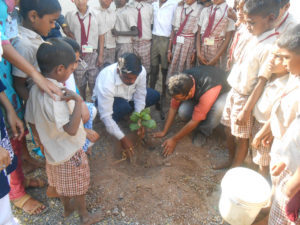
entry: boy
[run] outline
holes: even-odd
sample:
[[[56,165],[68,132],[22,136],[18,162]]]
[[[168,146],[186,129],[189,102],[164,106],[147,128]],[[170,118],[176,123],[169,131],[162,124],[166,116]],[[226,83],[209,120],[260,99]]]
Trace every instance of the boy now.
[[[293,211],[295,215],[290,216],[290,203],[295,195],[300,190],[299,177],[300,158],[299,149],[299,124],[300,100],[299,102],[300,88],[300,24],[282,34],[278,41],[278,45],[280,49],[280,53],[283,58],[283,64],[290,73],[290,78],[283,93],[280,98],[273,107],[270,120],[264,126],[260,132],[255,137],[252,144],[256,146],[261,143],[266,145],[274,138],[271,150],[271,160],[270,165],[272,177],[272,185],[274,192],[269,217],[257,224],[265,224],[273,225],[282,224],[293,224],[300,225],[300,219],[298,218],[299,206],[299,201],[294,202]]]
[[[144,0],[136,0],[131,3],[131,8],[132,6],[135,10],[137,14],[137,27],[139,32],[138,37],[134,37],[133,41],[133,45],[134,53],[140,57],[142,62],[142,64],[145,68],[147,73],[147,76],[150,72],[150,53],[151,47],[152,31],[151,27],[153,19],[153,10],[152,5],[148,3]]]
[[[234,30],[235,30],[234,21],[228,17],[228,7],[227,3],[223,0],[213,0],[213,5],[205,8],[201,14],[198,24],[197,42],[197,57],[200,64],[209,65],[216,65],[221,68],[225,69],[226,63],[226,58],[224,53],[226,53],[229,44]]]
[[[288,11],[289,11],[290,4],[290,0],[281,0],[280,7],[279,15],[277,21],[276,20],[275,30],[281,34],[285,33],[289,28],[291,28],[297,24],[297,22],[293,17]]]
[[[256,91],[256,86],[258,81],[258,77],[265,82],[269,79],[270,74],[264,74],[260,69],[262,65],[266,60],[275,40],[278,36],[273,27],[279,12],[279,0],[261,0],[263,1],[248,0],[245,4],[244,8],[245,12],[245,20],[247,24],[247,29],[254,36],[248,42],[238,61],[233,66],[228,78],[228,82],[231,87],[231,89],[228,95],[221,122],[226,128],[227,143],[229,150],[229,160],[224,165],[216,166],[216,169],[232,166],[233,167],[241,165],[245,158],[248,150],[249,142],[249,138],[251,133],[253,120],[251,112],[262,90],[262,87],[259,94]],[[237,139],[235,143],[235,138]]]
[[[117,6],[116,15],[116,19],[115,28],[111,30],[112,34],[117,37],[116,38],[116,59],[118,60],[119,57],[125,53],[133,53],[133,38],[134,36],[138,36],[137,21],[137,17],[138,15],[135,9],[134,9],[130,6],[126,4],[129,0],[115,0],[116,8]]]
[[[100,0],[100,17],[102,22],[107,26],[107,30],[109,30],[105,33],[104,42],[103,62],[103,66],[105,64],[111,64],[115,63],[115,59],[116,55],[115,56],[116,48],[116,37],[112,35],[112,34],[111,30],[115,27],[116,19],[116,8],[114,3],[112,4],[113,0]]]
[[[83,100],[79,95],[65,88],[65,94],[60,100],[59,96],[56,101],[51,98],[46,94],[40,91],[37,86],[33,86],[30,92],[29,100],[27,101],[25,119],[30,123],[35,124],[41,141],[45,148],[46,166],[46,170],[50,187],[55,187],[60,197],[64,207],[64,217],[69,216],[73,211],[78,210],[82,224],[91,224],[101,220],[102,216],[98,213],[90,216],[86,208],[85,195],[89,187],[90,177],[90,172],[87,157],[81,148],[85,142],[86,134],[83,128],[82,119],[82,106]],[[57,86],[62,88],[63,84],[74,70],[74,66],[76,58],[73,49],[68,44],[61,40],[57,39],[42,44],[37,51],[37,60],[42,73],[52,82]],[[73,201],[71,205],[71,198]]]
[[[186,0],[184,5],[178,5],[175,12],[172,23],[173,27],[173,31],[170,39],[168,51],[168,61],[170,65],[168,72],[168,78],[176,73],[181,72],[185,69],[190,69],[195,59],[195,52],[194,48],[195,44],[195,35],[197,31],[197,21],[199,20],[202,9],[202,5],[198,4],[196,0]]]
[[[96,78],[99,71],[97,67],[103,65],[103,57],[104,35],[107,30],[105,25],[101,19],[98,12],[97,12],[87,5],[87,0],[74,0],[77,10],[72,11],[67,13],[65,18],[67,23],[71,30],[74,34],[76,40],[81,46],[81,55],[82,61],[74,73],[74,76],[81,96],[86,100],[86,87],[88,83],[88,86],[91,93],[94,87]],[[98,49],[99,55],[97,52]]]
[[[264,91],[253,109],[254,121],[252,132],[252,136],[253,138],[256,134],[270,118],[272,108],[275,102],[282,94],[289,77],[286,69],[283,64],[283,60],[281,56],[281,50],[276,45],[272,55],[273,56],[268,64],[270,68],[272,75],[270,81],[265,85]],[[253,157],[253,162],[259,166],[259,170],[261,174],[265,176],[268,175],[269,170],[270,156],[270,147],[260,144],[257,148],[252,147]]]

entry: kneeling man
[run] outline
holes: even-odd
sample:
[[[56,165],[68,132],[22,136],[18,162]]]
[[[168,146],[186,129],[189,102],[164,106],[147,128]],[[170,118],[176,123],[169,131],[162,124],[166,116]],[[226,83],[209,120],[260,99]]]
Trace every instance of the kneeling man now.
[[[213,129],[219,125],[226,99],[226,73],[222,70],[218,68],[209,66],[203,66],[190,69],[171,77],[168,82],[168,90],[172,98],[168,116],[163,131],[155,133],[153,136],[159,138],[164,137],[167,133],[172,124],[177,113],[177,111],[181,119],[188,122],[181,130],[172,137],[166,140],[163,144],[164,149],[163,154],[165,156],[172,154],[178,142],[185,136],[196,129],[197,133],[194,137],[193,142],[201,143],[197,145],[202,145],[207,136],[211,134]]]
[[[124,116],[128,115],[134,111],[141,112],[146,107],[156,104],[160,98],[160,94],[156,91],[146,87],[146,69],[141,65],[141,61],[134,53],[124,53],[118,60],[118,62],[103,69],[98,75],[93,93],[93,99],[96,103],[101,119],[105,125],[108,132],[119,140],[124,150],[126,150],[129,157],[133,154],[133,144],[125,135],[121,130],[117,124]]]

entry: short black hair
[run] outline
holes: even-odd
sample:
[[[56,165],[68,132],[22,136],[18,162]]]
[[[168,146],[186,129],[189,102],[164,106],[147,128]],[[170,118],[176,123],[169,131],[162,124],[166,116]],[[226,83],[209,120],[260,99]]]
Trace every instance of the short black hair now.
[[[280,4],[280,8],[282,8],[291,1],[289,0],[281,0]]]
[[[20,4],[19,2],[20,8],[20,13],[24,20],[25,19],[26,19],[29,12],[30,11],[35,10],[40,18],[41,18],[45,15],[53,14],[61,11],[61,7],[59,2],[57,1],[59,0],[20,0]]]
[[[179,74],[171,76],[168,81],[168,89],[169,93],[172,97],[176,95],[180,95],[187,96],[193,86],[193,80],[191,76],[187,74],[183,73],[179,73]]]
[[[78,52],[80,52],[81,49],[80,46],[75,40],[68,37],[62,37],[61,39],[70,45],[73,49],[75,53]]]
[[[264,17],[271,15],[269,14],[274,14],[276,18],[277,18],[279,14],[280,4],[281,0],[247,0],[245,3],[244,8],[244,12],[249,15],[258,15]]]
[[[63,41],[58,38],[52,38],[41,44],[37,52],[37,58],[38,64],[42,74],[47,75],[53,71],[57,66],[62,65],[66,68],[71,64],[75,62],[76,60],[75,52],[74,51],[70,45]]]
[[[277,45],[281,48],[287,49],[287,50],[295,53],[298,55],[300,55],[300,24],[297,25],[289,29],[281,35],[280,36],[278,42],[277,40]]]
[[[118,67],[121,72],[126,74],[130,74],[129,73],[137,76],[141,73],[142,69],[142,66],[140,57],[139,57],[133,53],[125,53],[121,55],[118,60]]]

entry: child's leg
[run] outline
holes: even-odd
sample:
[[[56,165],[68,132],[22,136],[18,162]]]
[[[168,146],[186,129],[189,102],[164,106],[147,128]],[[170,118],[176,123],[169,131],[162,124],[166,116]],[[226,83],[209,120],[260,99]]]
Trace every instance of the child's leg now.
[[[243,138],[237,138],[237,144],[236,148],[235,155],[232,165],[232,167],[236,167],[241,165],[244,161],[247,155],[248,151],[249,143],[249,139]]]
[[[60,198],[62,203],[64,207],[64,217],[68,217],[72,212],[74,212],[76,206],[73,206],[73,204],[71,204],[71,197],[61,196]]]
[[[78,211],[81,221],[82,224],[84,225],[88,225],[96,223],[104,219],[105,217],[104,213],[100,212],[94,213],[95,214],[90,214],[87,210],[85,198],[85,195],[82,195],[74,197],[74,206]]]

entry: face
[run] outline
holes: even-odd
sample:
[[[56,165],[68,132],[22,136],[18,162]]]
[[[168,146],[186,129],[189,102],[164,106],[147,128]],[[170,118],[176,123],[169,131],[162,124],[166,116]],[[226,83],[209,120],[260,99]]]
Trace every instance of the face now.
[[[218,5],[224,3],[224,0],[212,0],[212,3],[216,5]]]
[[[79,52],[75,52],[76,58],[76,60],[74,64],[74,70],[76,70],[80,61],[80,53]]]
[[[134,84],[135,80],[136,82],[137,76],[133,74],[129,74],[123,73],[122,72],[118,70],[118,71],[120,78],[124,84],[128,85],[129,86],[133,84]]]
[[[196,0],[185,0],[184,2],[188,5],[192,5]]]
[[[32,25],[32,27],[34,31],[42,36],[47,36],[51,29],[53,29],[55,26],[55,21],[57,20],[61,13],[60,11],[53,14],[47,14],[42,17],[39,17],[36,11],[32,10],[28,15],[30,21]]]
[[[61,65],[58,66],[57,71],[58,78],[56,80],[63,83],[64,82],[67,80],[74,71],[75,66],[76,62],[73,62],[75,63],[71,63],[67,68],[65,66]]]
[[[287,69],[286,68],[283,64],[282,49],[281,49],[277,46],[276,46],[273,51],[272,53],[274,57],[274,61],[273,72],[275,74],[285,74],[287,73]]]
[[[112,0],[100,0],[99,2],[102,8],[106,9],[109,8],[112,2]]]
[[[74,2],[76,6],[79,11],[83,11],[87,8],[87,4],[88,0],[74,0]]]
[[[257,15],[250,15],[245,13],[244,16],[248,31],[255,36],[259,36],[260,35],[271,28],[272,20],[272,15],[268,16],[269,17],[264,17]]]
[[[283,48],[281,48],[281,52],[280,53],[283,59],[283,64],[287,70],[288,71],[293,74],[296,75],[300,75],[300,55]]]
[[[236,8],[237,10],[237,17],[238,21],[240,21],[242,23],[246,22],[245,21],[244,14],[244,10],[243,10],[245,2],[244,1],[240,1],[237,6]]]
[[[159,0],[160,4],[163,4],[168,1],[166,0]]]

